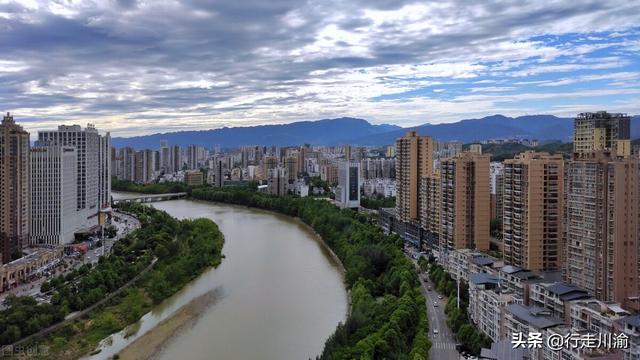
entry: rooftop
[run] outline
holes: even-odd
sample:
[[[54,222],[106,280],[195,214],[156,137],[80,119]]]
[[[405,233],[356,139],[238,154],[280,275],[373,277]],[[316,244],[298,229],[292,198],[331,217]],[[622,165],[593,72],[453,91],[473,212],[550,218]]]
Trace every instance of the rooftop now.
[[[568,301],[573,300],[590,298],[591,297],[586,290],[584,290],[572,284],[564,282],[558,282],[550,284],[542,284],[549,292],[558,296],[561,300]]]
[[[492,343],[490,349],[481,349],[481,359],[502,360],[523,360],[529,358],[528,349],[518,348],[514,350],[513,345],[510,340],[505,340],[507,339]]]
[[[519,267],[512,265],[507,265],[499,269],[503,272],[509,274],[517,273],[518,272],[523,271],[523,269]]]
[[[499,284],[499,280],[496,276],[484,273],[472,273],[469,278],[469,282],[477,285],[486,284],[492,284],[497,285]]]
[[[471,261],[473,263],[480,266],[485,266],[493,264],[493,263],[497,260],[493,258],[485,255],[484,256],[480,256],[472,258]]]
[[[536,307],[531,307],[520,304],[509,304],[506,308],[507,312],[512,314],[516,318],[527,325],[531,325],[539,329],[545,329],[554,326],[563,324],[564,322],[557,318],[552,317],[547,309]]]

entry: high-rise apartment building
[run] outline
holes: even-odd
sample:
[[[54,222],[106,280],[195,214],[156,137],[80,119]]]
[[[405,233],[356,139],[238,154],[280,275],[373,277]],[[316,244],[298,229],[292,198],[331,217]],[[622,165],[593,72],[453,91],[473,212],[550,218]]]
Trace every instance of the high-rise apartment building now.
[[[193,170],[198,169],[198,150],[196,145],[190,145],[187,147],[186,162],[187,166],[189,170]]]
[[[533,271],[557,271],[562,270],[564,249],[562,227],[563,223],[564,189],[564,161],[562,155],[555,155],[528,151],[517,155],[514,159],[504,160],[503,185],[503,252],[505,262]]]
[[[55,145],[42,145],[37,142],[31,150],[31,162],[30,166],[31,182],[31,212],[30,243],[36,245],[49,245],[53,246],[71,243],[74,239],[74,235],[81,220],[77,207],[77,153],[75,147]]]
[[[224,184],[224,160],[220,157],[214,157],[210,162],[211,169],[209,175],[210,178],[208,182],[216,187],[222,187]]]
[[[112,175],[111,170],[112,166],[111,161],[111,150],[112,146],[110,134],[109,132],[104,135],[99,137],[100,145],[99,154],[99,178],[98,182],[99,192],[99,204],[100,208],[106,208],[110,206],[111,200],[111,179]]]
[[[437,244],[440,231],[441,183],[439,170],[434,175],[426,176],[421,178],[421,189],[420,193],[421,199],[421,215],[420,217],[422,229],[426,231],[429,242],[433,244]]]
[[[573,144],[576,157],[587,155],[596,151],[608,151],[617,156],[628,156],[631,154],[630,131],[630,124],[631,118],[625,114],[615,113],[609,113],[605,111],[600,111],[593,113],[584,113],[580,114],[575,118]]]
[[[640,244],[640,168],[640,160],[636,158],[624,158],[612,156],[608,153],[596,152],[588,159],[584,157],[569,162],[567,176],[566,240],[567,244],[566,277],[569,281],[587,290],[599,300],[620,302],[626,308],[632,310],[640,310],[638,297],[640,293],[638,251]]]
[[[345,208],[358,208],[360,205],[360,163],[356,161],[352,161],[344,160],[339,163],[338,170],[338,196],[335,197],[340,207]]]
[[[412,131],[407,133],[405,136],[396,140],[396,211],[399,220],[408,223],[420,224],[420,196],[421,178],[433,174],[433,142],[430,136],[419,136],[416,132]]]
[[[0,124],[0,263],[5,263],[21,256],[22,247],[29,241],[30,205],[30,188],[29,169],[30,159],[29,150],[30,146],[29,135],[22,127],[16,124],[12,116],[8,112]]]
[[[286,170],[288,176],[288,180],[295,180],[299,171],[299,156],[289,156],[291,157],[286,157],[284,160],[284,167]]]
[[[490,203],[489,188],[489,156],[463,152],[455,157],[441,162],[441,208],[440,213],[441,223],[439,240],[441,248],[456,249],[468,248],[479,250],[489,250]]]
[[[287,195],[287,188],[289,175],[288,174],[288,170],[285,168],[280,167],[269,170],[267,175],[268,181],[268,192],[273,195],[282,196]]]
[[[171,151],[169,144],[167,140],[161,140],[160,143],[160,166],[162,170],[166,173],[172,172]]]
[[[183,164],[184,164],[182,156],[182,150],[181,146],[177,145],[175,145],[170,148],[170,156],[171,160],[170,165],[170,172],[172,173],[180,171],[183,169]]]
[[[344,145],[343,148],[344,155],[344,159],[348,161],[352,159],[352,149],[351,145]]]
[[[140,183],[148,183],[154,180],[155,157],[154,155],[155,151],[147,149],[135,152],[134,157],[134,177],[133,181]]]
[[[333,185],[337,183],[338,179],[338,169],[337,165],[328,163],[321,165],[320,170],[320,174],[321,180],[326,181],[329,185]]]
[[[495,215],[495,219],[499,219],[501,223],[504,215],[504,174],[505,173],[501,172],[495,175],[495,194],[491,194],[495,202]]]
[[[76,148],[78,166],[77,167],[77,209],[84,212],[84,226],[89,227],[98,224],[100,210],[108,206],[110,195],[110,180],[105,180],[111,176],[109,162],[103,159],[110,153],[110,143],[109,132],[104,136],[100,135],[98,131],[93,125],[89,124],[84,130],[78,125],[67,126],[62,124],[56,131],[39,131],[38,136],[39,143],[47,145],[71,146]]]
[[[503,166],[502,162],[494,162],[496,161],[490,163],[490,189],[491,211],[491,220],[498,219],[502,222],[502,192],[497,191],[502,188],[502,184],[498,184],[498,180],[502,183],[503,176]]]
[[[268,173],[270,169],[273,169],[278,167],[278,161],[277,157],[273,156],[265,156],[263,159],[262,170],[263,178],[267,178]]]

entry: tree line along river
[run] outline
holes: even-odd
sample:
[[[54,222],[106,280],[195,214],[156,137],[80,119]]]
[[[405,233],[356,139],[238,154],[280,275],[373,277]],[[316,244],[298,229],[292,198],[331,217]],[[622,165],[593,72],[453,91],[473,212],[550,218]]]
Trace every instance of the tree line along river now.
[[[223,252],[225,257],[218,268],[210,269],[180,291],[160,304],[133,326],[104,340],[100,352],[86,359],[105,359],[118,354],[121,359],[157,358],[164,359],[308,359],[320,354],[327,338],[331,335],[338,323],[347,320],[348,300],[341,266],[321,240],[309,227],[290,217],[245,207],[190,200],[174,200],[151,204],[179,219],[205,217],[217,223],[225,237]],[[114,193],[114,198],[123,198],[131,194]]]

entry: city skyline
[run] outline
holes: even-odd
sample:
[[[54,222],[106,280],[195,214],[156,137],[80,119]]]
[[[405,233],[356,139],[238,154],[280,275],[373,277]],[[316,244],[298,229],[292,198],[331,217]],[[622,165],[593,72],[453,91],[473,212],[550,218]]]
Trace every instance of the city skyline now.
[[[407,126],[429,123],[442,123],[500,113],[511,116],[542,113],[563,116],[608,108],[633,115],[639,113],[638,62],[640,31],[634,21],[640,5],[632,2],[555,2],[540,4],[511,4],[495,2],[467,6],[453,1],[428,5],[410,1],[317,3],[294,1],[256,1],[241,7],[231,2],[218,2],[213,8],[197,1],[153,3],[130,1],[79,3],[57,3],[22,1],[0,3],[0,48],[3,54],[0,58],[1,107],[21,118],[26,130],[33,133],[61,123],[93,123],[118,137],[168,131],[282,123],[303,120],[348,116],[363,117],[376,124],[385,123]]]

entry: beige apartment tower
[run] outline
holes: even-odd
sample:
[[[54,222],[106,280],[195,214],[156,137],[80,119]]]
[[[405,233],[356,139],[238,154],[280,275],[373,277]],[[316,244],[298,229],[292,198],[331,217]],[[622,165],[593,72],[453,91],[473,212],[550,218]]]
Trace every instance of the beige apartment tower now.
[[[440,213],[441,191],[440,173],[436,172],[434,175],[426,176],[421,178],[421,192],[420,190],[421,202],[420,208],[421,210],[421,214],[420,218],[421,222],[421,227],[432,236],[438,236],[440,232]]]
[[[640,232],[640,160],[636,158],[628,158],[614,157],[605,152],[598,152],[591,155],[589,159],[583,157],[568,164],[566,232],[567,252],[566,270],[567,280],[587,290],[599,300],[619,302],[627,309],[636,311],[640,310],[638,295],[640,294],[638,253]]]
[[[503,208],[502,218],[503,228],[504,262],[534,271],[558,271],[562,269],[564,245],[562,228],[563,220],[564,192],[564,161],[562,155],[555,155],[528,151],[517,155],[514,159],[504,160],[504,171],[502,180]]]
[[[472,153],[464,152],[451,159],[441,161],[441,185],[440,236],[439,240],[441,249],[459,249],[468,248],[482,251],[489,250],[490,200],[489,156]]]
[[[22,247],[28,243],[29,239],[30,215],[30,177],[29,173],[30,159],[30,150],[29,133],[15,123],[13,118],[8,112],[0,124],[0,263],[6,263],[21,256]]]
[[[419,224],[421,212],[420,207],[420,191],[422,178],[433,174],[433,164],[432,160],[433,148],[433,141],[431,137],[425,136],[420,136],[414,131],[407,133],[405,136],[396,140],[396,207],[398,220],[408,223],[414,223]]]
[[[605,111],[600,111],[593,113],[581,113],[575,118],[574,125],[574,153],[577,158],[590,154],[596,151],[610,151],[612,155],[625,157],[631,155],[630,130],[630,123],[631,119],[629,115],[618,113],[609,113]]]

